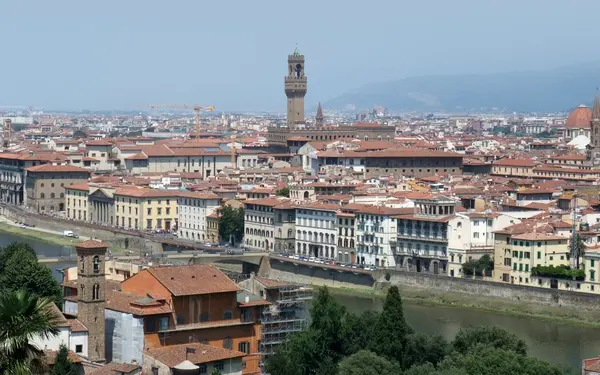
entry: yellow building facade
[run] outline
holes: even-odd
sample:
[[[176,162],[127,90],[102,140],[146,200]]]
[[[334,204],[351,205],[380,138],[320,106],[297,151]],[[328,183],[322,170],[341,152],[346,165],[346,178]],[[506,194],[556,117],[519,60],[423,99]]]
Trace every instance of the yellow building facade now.
[[[88,205],[89,187],[87,183],[80,184],[76,184],[65,187],[65,214],[67,218],[80,221],[86,221],[89,219],[88,210]]]
[[[178,192],[164,191],[156,191],[137,188],[125,187],[116,189],[114,196],[115,202],[115,222],[117,226],[140,230],[173,230],[177,225],[177,219],[178,203],[177,205]]]

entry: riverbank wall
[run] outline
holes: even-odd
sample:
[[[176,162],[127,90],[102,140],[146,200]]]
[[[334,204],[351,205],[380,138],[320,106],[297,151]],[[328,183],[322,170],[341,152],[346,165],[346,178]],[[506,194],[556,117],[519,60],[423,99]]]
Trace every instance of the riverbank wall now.
[[[396,285],[402,290],[419,290],[442,296],[446,294],[464,295],[466,300],[470,298],[478,299],[485,298],[489,303],[489,308],[493,310],[495,301],[502,302],[510,302],[515,305],[530,306],[546,306],[573,310],[593,312],[600,312],[600,295],[563,290],[539,288],[473,279],[458,278],[393,270],[388,270],[369,273],[356,272],[329,268],[325,266],[306,264],[270,258],[265,258],[258,274],[272,279],[290,282],[313,285],[372,292],[384,289],[392,285]],[[386,280],[386,274],[389,274],[389,280]]]
[[[134,251],[139,251],[151,254],[159,253],[163,252],[162,244],[143,237],[134,233],[124,233],[87,223],[75,221],[69,221],[38,214],[26,212],[14,207],[3,205],[0,208],[0,215],[14,222],[24,222],[35,227],[57,232],[61,233],[66,230],[70,230],[84,237],[94,238],[106,243],[112,247],[122,249]],[[43,238],[44,233],[40,233],[40,237]],[[31,231],[34,229],[27,229]]]

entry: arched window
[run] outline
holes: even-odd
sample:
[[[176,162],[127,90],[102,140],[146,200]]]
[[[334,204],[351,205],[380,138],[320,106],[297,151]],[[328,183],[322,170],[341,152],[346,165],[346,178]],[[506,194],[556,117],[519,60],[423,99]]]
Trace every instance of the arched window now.
[[[55,187],[55,184],[53,183],[51,183],[51,187]]]
[[[80,269],[82,273],[85,269],[85,262],[84,264],[85,259],[84,256],[81,256],[80,259]]]
[[[44,199],[45,197],[45,193],[41,193],[40,196],[41,199]]]
[[[42,183],[41,182],[40,187],[44,187],[44,183]]]
[[[100,263],[99,256],[95,255],[93,259],[93,269],[94,273],[99,273],[100,271]]]
[[[99,284],[94,284],[92,291],[92,299],[95,300],[99,299]]]
[[[64,193],[60,193],[60,198],[64,198]]]
[[[55,193],[51,193],[50,196],[51,199],[54,199],[55,197]]]

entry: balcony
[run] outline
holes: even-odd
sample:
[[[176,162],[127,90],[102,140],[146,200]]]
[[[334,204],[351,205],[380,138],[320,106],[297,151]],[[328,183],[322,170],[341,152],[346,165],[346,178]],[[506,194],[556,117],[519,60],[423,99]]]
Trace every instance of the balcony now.
[[[429,250],[430,251],[421,250],[417,251],[415,250],[401,249],[397,249],[394,253],[394,255],[400,255],[416,257],[420,258],[435,259],[446,259],[447,255],[441,252]]]
[[[436,234],[431,233],[417,232],[409,233],[411,232],[400,232],[396,235],[398,239],[414,240],[422,240],[434,242],[448,242],[446,233],[440,232]]]

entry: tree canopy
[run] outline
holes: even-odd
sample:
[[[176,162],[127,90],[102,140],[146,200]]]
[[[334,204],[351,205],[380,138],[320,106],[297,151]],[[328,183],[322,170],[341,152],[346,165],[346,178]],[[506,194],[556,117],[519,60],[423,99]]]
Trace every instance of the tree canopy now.
[[[6,373],[33,374],[41,372],[45,364],[43,351],[31,344],[31,340],[35,337],[46,339],[58,334],[57,322],[59,318],[52,307],[53,299],[46,297],[40,297],[25,290],[7,292],[0,295],[0,373]]]
[[[60,307],[62,303],[62,290],[58,282],[54,277],[51,270],[45,265],[38,262],[37,256],[33,248],[29,244],[18,242],[14,242],[0,249],[0,295],[2,295],[23,289],[40,297],[49,297]]]
[[[288,199],[290,195],[290,191],[289,187],[285,187],[278,190],[277,190],[276,194],[277,196],[288,197]]]
[[[51,369],[47,375],[78,375],[79,371],[78,367],[68,358],[69,351],[65,345],[61,345]]]
[[[442,337],[415,333],[405,320],[401,297],[397,287],[390,287],[381,312],[366,312],[358,316],[347,311],[330,295],[326,288],[321,288],[313,300],[311,311],[312,323],[304,330],[292,336],[270,356],[266,358],[266,371],[272,375],[388,375],[536,375],[541,374],[564,375],[561,370],[543,361],[527,356],[527,345],[513,334],[495,327],[479,327],[462,329],[450,344]]]
[[[229,242],[232,237],[236,243],[242,240],[244,232],[244,209],[240,208],[236,209],[230,206],[225,205],[221,211],[221,216],[219,220],[219,234],[222,240]]]

